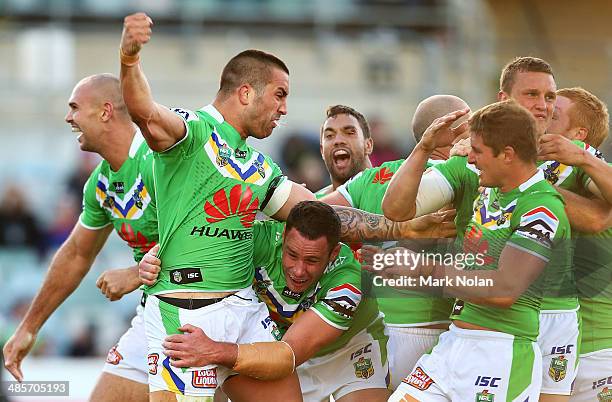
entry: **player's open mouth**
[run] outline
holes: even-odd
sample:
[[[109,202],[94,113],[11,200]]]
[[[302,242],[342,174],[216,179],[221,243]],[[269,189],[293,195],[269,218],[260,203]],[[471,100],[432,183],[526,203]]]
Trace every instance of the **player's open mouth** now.
[[[349,151],[345,149],[336,149],[332,154],[333,161],[335,165],[339,168],[344,168],[348,166],[350,162],[351,156]]]
[[[299,279],[294,277],[290,274],[288,275],[291,281],[298,285],[304,285],[309,280],[305,279]]]

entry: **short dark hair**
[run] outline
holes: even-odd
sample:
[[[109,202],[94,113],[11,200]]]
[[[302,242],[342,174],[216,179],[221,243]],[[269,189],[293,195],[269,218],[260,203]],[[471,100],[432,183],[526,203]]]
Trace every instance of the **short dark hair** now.
[[[325,203],[318,201],[301,201],[292,208],[286,221],[285,231],[288,232],[294,228],[303,236],[310,240],[315,240],[325,235],[331,252],[338,243],[340,238],[340,232],[341,226],[340,219],[332,207]]]
[[[515,82],[516,73],[520,72],[540,72],[549,74],[554,77],[551,65],[542,59],[528,56],[526,57],[517,57],[511,61],[503,68],[500,79],[500,90],[509,95]]]
[[[371,138],[370,127],[364,115],[359,112],[353,108],[348,106],[342,105],[334,105],[327,108],[326,113],[326,117],[329,118],[334,117],[341,114],[346,114],[352,116],[356,118],[360,126],[363,133],[364,139]]]
[[[536,162],[537,158],[537,136],[536,123],[534,118],[529,111],[511,99],[505,101],[497,102],[484,107],[475,112],[471,117],[469,121],[470,130],[472,134],[481,136],[484,144],[492,149],[495,156],[499,154],[506,146],[512,147],[519,158],[526,162]]]
[[[272,68],[277,68],[289,74],[289,70],[285,63],[277,57],[271,54],[260,50],[250,49],[242,52],[233,57],[226,65],[223,70],[221,76],[219,92],[225,95],[229,94],[233,90],[246,83],[252,86],[258,94],[261,94],[266,85],[271,81]]]

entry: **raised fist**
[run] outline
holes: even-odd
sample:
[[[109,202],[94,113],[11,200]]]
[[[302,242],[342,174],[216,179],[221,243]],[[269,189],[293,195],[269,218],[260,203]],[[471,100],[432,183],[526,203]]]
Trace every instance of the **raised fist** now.
[[[127,56],[133,56],[137,54],[145,43],[149,41],[151,37],[153,22],[150,17],[143,13],[137,13],[125,17],[120,47],[123,54]]]

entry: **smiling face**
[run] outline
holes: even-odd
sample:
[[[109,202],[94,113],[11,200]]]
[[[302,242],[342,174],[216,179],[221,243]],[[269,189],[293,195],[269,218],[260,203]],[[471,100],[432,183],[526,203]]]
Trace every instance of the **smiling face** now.
[[[284,237],[282,249],[282,264],[287,286],[290,290],[297,293],[301,293],[307,290],[314,284],[318,282],[330,261],[337,257],[340,247],[338,243],[332,250],[326,237],[322,236],[314,240],[311,240],[304,236],[295,228],[291,228],[289,231],[284,233]]]
[[[556,95],[556,85],[553,76],[547,73],[539,72],[517,72],[510,93],[500,92],[500,100],[513,99],[530,112],[536,120],[537,136],[544,134],[551,122],[555,105]]]
[[[333,181],[340,184],[344,183],[351,177],[368,167],[368,157],[372,150],[372,138],[365,139],[363,132],[358,120],[354,116],[347,114],[339,114],[327,119],[322,128],[320,148],[322,156],[328,171]]]
[[[248,135],[260,139],[270,136],[274,128],[278,126],[278,122],[281,117],[287,114],[287,99],[289,92],[289,77],[287,73],[277,68],[273,68],[271,72],[271,79],[260,92],[254,90],[254,94],[255,98],[245,111],[246,117]]]
[[[74,89],[69,100],[69,110],[64,120],[70,125],[74,133],[78,133],[77,140],[79,142],[81,150],[92,152],[99,152],[100,122],[99,118],[102,112],[99,100],[92,91],[91,86],[86,82],[80,82]]]

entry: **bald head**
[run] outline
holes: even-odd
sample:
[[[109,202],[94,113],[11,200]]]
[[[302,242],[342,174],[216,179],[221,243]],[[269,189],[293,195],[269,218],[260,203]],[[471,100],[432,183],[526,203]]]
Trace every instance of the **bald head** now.
[[[443,94],[429,97],[420,102],[414,114],[412,122],[412,128],[415,139],[418,144],[425,131],[435,119],[455,111],[469,108],[469,105],[463,100],[456,96]],[[459,125],[469,117],[464,117],[454,124]]]
[[[108,73],[103,73],[86,77],[77,83],[73,91],[74,93],[78,90],[86,94],[87,98],[94,105],[99,106],[107,102],[112,103],[115,113],[127,114],[127,109],[122,97],[120,82],[118,78],[112,74]]]

